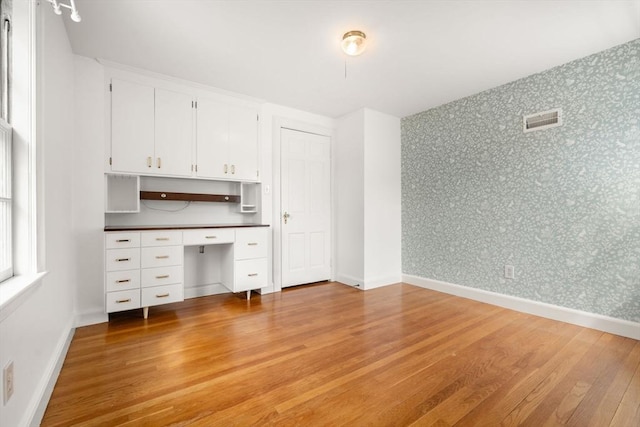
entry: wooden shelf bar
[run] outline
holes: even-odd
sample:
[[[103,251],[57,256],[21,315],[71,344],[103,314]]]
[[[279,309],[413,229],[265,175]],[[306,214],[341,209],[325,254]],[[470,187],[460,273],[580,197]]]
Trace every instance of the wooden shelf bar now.
[[[240,202],[240,196],[236,195],[201,194],[195,193],[158,192],[148,191],[140,191],[140,199],[145,200],[161,200],[184,201],[212,202],[235,203]]]

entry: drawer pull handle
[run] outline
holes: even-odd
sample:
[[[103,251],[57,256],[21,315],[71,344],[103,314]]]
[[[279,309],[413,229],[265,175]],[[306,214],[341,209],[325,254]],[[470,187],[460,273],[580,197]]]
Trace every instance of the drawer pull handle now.
[[[116,280],[116,283],[126,283],[130,282],[130,279],[126,279],[122,280]]]
[[[159,237],[154,240],[159,241],[167,241],[171,239],[167,237],[166,237]]]
[[[116,302],[117,304],[131,302],[131,300],[129,297],[128,299],[116,300]]]
[[[170,293],[167,293],[163,294],[157,294],[156,297],[158,298],[162,298],[169,297],[170,295]]]
[[[116,262],[127,262],[131,260],[130,258],[118,258],[117,257]]]
[[[215,239],[218,237],[214,235],[211,236],[205,236],[206,239]]]
[[[258,244],[259,243],[251,242],[253,243],[248,243],[248,246],[257,246]]]
[[[156,279],[163,279],[168,278],[171,276],[167,274],[168,275],[165,275],[155,276]]]
[[[131,242],[131,240],[129,239],[117,239],[116,242],[119,243]]]
[[[258,276],[258,273],[252,273],[248,274],[248,277],[253,277]]]
[[[159,255],[154,258],[159,259],[166,259],[170,257],[167,255]]]

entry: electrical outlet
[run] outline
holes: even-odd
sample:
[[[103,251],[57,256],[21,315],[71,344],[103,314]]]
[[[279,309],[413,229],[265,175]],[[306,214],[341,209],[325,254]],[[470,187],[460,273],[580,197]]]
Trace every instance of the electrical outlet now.
[[[515,273],[514,266],[509,265],[505,265],[504,268],[504,277],[507,279],[514,279],[515,277]]]
[[[8,402],[12,395],[14,391],[14,368],[13,361],[10,361],[3,370],[3,389],[4,405]]]

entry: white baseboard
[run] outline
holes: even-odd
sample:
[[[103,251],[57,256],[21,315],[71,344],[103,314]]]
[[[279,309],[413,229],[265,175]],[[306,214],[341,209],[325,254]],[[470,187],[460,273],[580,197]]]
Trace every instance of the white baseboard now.
[[[640,340],[640,323],[620,319],[573,309],[483,290],[405,274],[402,282],[409,284],[486,303],[534,315],[594,329],[613,334]]]
[[[103,309],[77,314],[75,324],[76,328],[86,326],[102,323],[108,322],[109,318],[107,313],[105,313]]]
[[[359,289],[364,290],[364,285],[363,287],[364,280],[361,278],[357,278],[353,276],[337,273],[335,279],[336,281]]]
[[[394,275],[392,276],[380,277],[372,279],[365,279],[364,290],[368,290],[391,285],[402,282],[402,275]]]
[[[184,291],[184,298],[187,299],[205,296],[227,293],[232,292],[221,284],[217,283],[215,284],[210,284],[194,286],[189,287],[185,286]]]
[[[68,326],[64,329],[69,331],[68,334],[61,336],[61,337],[39,385],[33,395],[35,397],[31,406],[31,410],[26,413],[23,419],[25,422],[19,425],[39,426],[42,420],[62,367],[76,329],[72,327],[74,319],[71,319]]]

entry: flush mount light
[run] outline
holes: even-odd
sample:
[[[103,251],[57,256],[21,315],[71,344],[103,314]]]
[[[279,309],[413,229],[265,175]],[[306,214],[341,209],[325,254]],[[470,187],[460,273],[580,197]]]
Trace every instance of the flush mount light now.
[[[364,32],[356,30],[347,32],[343,35],[342,44],[342,48],[344,52],[348,55],[353,56],[357,56],[361,54],[365,50],[366,46],[366,36]]]
[[[75,22],[80,22],[81,18],[79,14],[75,5],[75,0],[70,0],[70,4],[63,4],[58,0],[46,0],[51,3],[55,14],[60,15],[62,14],[61,7],[63,7],[71,10],[70,18]]]

